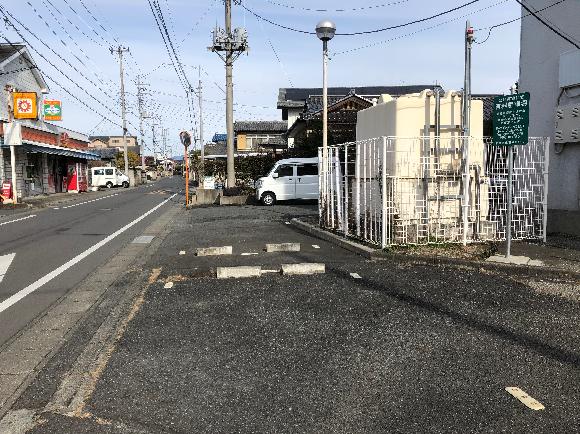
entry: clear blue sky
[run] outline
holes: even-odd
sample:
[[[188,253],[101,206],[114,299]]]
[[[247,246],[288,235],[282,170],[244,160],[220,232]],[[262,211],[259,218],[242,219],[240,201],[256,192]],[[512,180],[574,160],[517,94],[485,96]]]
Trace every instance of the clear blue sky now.
[[[183,90],[175,72],[169,64],[169,59],[147,0],[2,0],[2,5],[58,54],[56,54],[18,26],[24,37],[41,53],[64,72],[65,77],[33,50],[35,60],[44,71],[91,107],[87,109],[50,81],[50,97],[64,100],[64,127],[96,135],[120,134],[120,128],[102,119],[97,112],[118,122],[119,102],[119,75],[117,58],[109,53],[109,46],[121,44],[130,48],[126,78],[131,133],[135,134],[138,125],[135,78],[137,74],[148,74],[147,112],[158,117],[157,124],[169,129],[168,142],[178,153],[177,133],[190,125]],[[520,8],[514,0],[479,0],[471,5],[435,19],[401,28],[363,36],[337,36],[331,41],[330,86],[349,86],[441,83],[446,89],[461,89],[463,77],[463,34],[467,18],[476,29],[488,27],[520,16]],[[233,26],[248,28],[251,51],[237,60],[234,70],[236,120],[265,119],[280,119],[280,111],[275,109],[279,87],[321,87],[321,43],[315,36],[289,31],[260,20],[240,6],[234,5]],[[328,18],[335,20],[339,34],[383,28],[426,17],[459,6],[469,0],[372,0],[366,1],[244,0],[243,4],[263,17],[288,27],[312,31],[319,19]],[[225,67],[217,55],[206,50],[211,43],[211,32],[216,24],[223,26],[224,12],[222,0],[159,0],[173,41],[192,85],[197,86],[199,64],[203,69],[205,139],[209,140],[215,132],[225,132],[223,92]],[[520,22],[494,29],[488,41],[473,48],[473,91],[477,93],[505,93],[518,77]],[[1,31],[14,43],[23,40],[11,27]],[[151,121],[147,120],[146,144],[151,145]],[[76,87],[69,78],[87,90],[98,102]],[[481,42],[487,35],[487,30],[481,30],[476,33]],[[76,67],[76,72],[63,58]]]

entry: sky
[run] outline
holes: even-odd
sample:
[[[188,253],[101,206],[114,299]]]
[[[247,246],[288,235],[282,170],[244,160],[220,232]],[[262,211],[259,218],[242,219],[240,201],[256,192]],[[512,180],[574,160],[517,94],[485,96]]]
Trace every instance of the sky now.
[[[338,34],[366,32],[409,23],[464,5],[470,0],[371,0],[367,1],[323,0],[243,0],[241,5],[233,5],[233,28],[246,27],[251,51],[237,58],[234,67],[235,120],[281,120],[281,111],[275,108],[280,87],[322,87],[322,44],[312,33],[318,21],[329,18],[336,23],[338,35],[330,42],[329,86],[367,86],[440,83],[445,89],[462,89],[464,69],[464,31],[467,18],[476,30],[476,43],[473,49],[472,92],[477,93],[506,93],[518,78],[520,21],[493,29],[488,39],[489,27],[521,16],[520,8],[514,0],[472,0],[471,4],[435,18],[385,31],[352,36]],[[148,155],[152,150],[153,128],[158,151],[162,145],[162,130],[166,128],[166,147],[176,156],[183,150],[178,140],[179,131],[197,129],[199,124],[199,104],[196,96],[191,117],[184,89],[172,64],[150,7],[149,0],[0,0],[12,24],[0,24],[0,34],[13,42],[28,41],[33,59],[49,79],[50,98],[63,100],[63,126],[86,134],[97,135],[121,135],[119,58],[109,47],[127,46],[131,51],[124,53],[125,83],[130,134],[138,135],[139,127],[136,80],[139,74],[144,85],[145,142]],[[204,131],[204,141],[210,141],[214,133],[225,133],[225,67],[217,54],[210,51],[212,29],[225,25],[223,0],[157,0],[163,13],[169,34],[190,84],[196,89],[201,78]]]

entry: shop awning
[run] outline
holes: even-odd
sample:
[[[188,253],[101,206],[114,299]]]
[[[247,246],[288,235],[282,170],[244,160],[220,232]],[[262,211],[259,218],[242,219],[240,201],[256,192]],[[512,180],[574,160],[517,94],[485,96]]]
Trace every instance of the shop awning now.
[[[102,158],[98,155],[93,153],[71,148],[69,148],[29,141],[23,141],[23,145],[19,145],[28,152],[44,153],[48,154],[65,156],[83,159],[92,160],[99,160]],[[9,147],[3,144],[2,147]]]

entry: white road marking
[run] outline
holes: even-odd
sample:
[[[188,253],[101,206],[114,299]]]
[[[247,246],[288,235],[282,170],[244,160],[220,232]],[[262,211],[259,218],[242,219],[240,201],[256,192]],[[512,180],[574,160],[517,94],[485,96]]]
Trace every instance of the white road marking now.
[[[174,284],[173,282],[168,282],[164,285],[164,289],[169,289],[173,288]]]
[[[0,313],[4,311],[25,297],[38,289],[81,261],[132,227],[166,204],[178,194],[174,194],[136,219],[121,228],[101,241],[86,250],[51,272],[19,291],[0,303]]]
[[[8,224],[17,222],[32,218],[36,217],[36,215],[31,215],[24,217],[10,221],[6,222],[0,223],[0,226],[6,225]]]
[[[241,253],[241,256],[250,256],[257,255],[260,253],[253,253],[247,252],[245,253]]]
[[[314,245],[313,243],[312,247],[315,249],[320,249],[320,246],[318,245]]]
[[[137,237],[131,242],[134,244],[149,244],[154,238],[154,236],[148,235],[142,235]]]
[[[350,276],[356,279],[362,279],[362,277],[357,273],[350,273]]]
[[[2,282],[5,275],[6,275],[7,271],[11,264],[15,256],[15,252],[11,254],[7,254],[7,255],[0,256],[0,282]]]
[[[286,221],[285,223],[286,225],[290,225],[291,223]]]
[[[545,409],[545,406],[535,399],[530,396],[525,392],[521,389],[517,387],[506,387],[505,390],[529,408],[536,411]]]
[[[185,255],[186,253],[186,252],[182,250],[182,251],[179,252],[179,255]]]
[[[104,199],[116,196],[118,196],[119,193],[114,193],[116,194],[113,194],[105,196],[91,200],[66,206],[61,207],[61,209],[66,209],[82,205],[98,201]],[[58,207],[54,207],[55,210],[59,209]]]

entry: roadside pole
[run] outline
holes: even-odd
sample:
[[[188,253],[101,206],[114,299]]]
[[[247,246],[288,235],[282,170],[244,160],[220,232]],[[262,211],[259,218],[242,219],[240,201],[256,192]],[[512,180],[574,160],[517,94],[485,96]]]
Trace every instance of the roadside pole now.
[[[514,150],[512,146],[508,146],[508,174],[507,197],[507,205],[506,228],[506,253],[505,257],[509,259],[511,255],[511,241],[512,237],[511,233],[512,213],[512,205],[513,185],[512,187],[513,179],[513,152]]]
[[[463,238],[462,240],[464,247],[467,243],[467,239],[469,224],[469,213],[470,177],[469,145],[470,125],[471,93],[471,58],[472,44],[474,40],[474,32],[468,19],[466,23],[465,40],[465,71],[464,80],[463,103],[463,133],[464,137],[463,158],[464,167],[463,196],[463,207],[462,211],[463,227]]]
[[[127,141],[126,134],[127,136],[126,115],[126,107],[124,85],[123,55],[124,52],[128,52],[130,50],[128,48],[119,46],[117,49],[110,47],[111,54],[115,52],[119,55],[120,72],[121,94],[121,106],[122,124],[123,134],[124,156],[124,165],[125,175],[128,176],[130,181],[132,180],[129,174],[128,152]],[[133,186],[135,183],[133,179]]]
[[[15,156],[16,149],[14,143],[10,142],[10,148],[11,174],[12,192],[12,196],[13,204],[18,204],[17,194],[16,161],[16,154]],[[7,101],[8,121],[12,124],[13,132],[15,127],[16,121],[14,117],[13,108],[11,104],[12,98],[12,90],[11,86],[6,86],[5,89],[7,93]]]
[[[189,169],[188,148],[192,142],[193,138],[190,132],[186,131],[181,131],[179,136],[182,143],[184,147],[184,159],[185,181],[185,192],[186,198],[185,202],[186,206],[189,205]]]
[[[204,131],[203,118],[202,91],[201,70],[201,66],[199,66],[199,81],[198,92],[199,114],[199,133],[200,155],[200,163],[199,178],[198,182],[203,182],[204,176],[205,176],[204,165],[205,156],[204,155]]]

